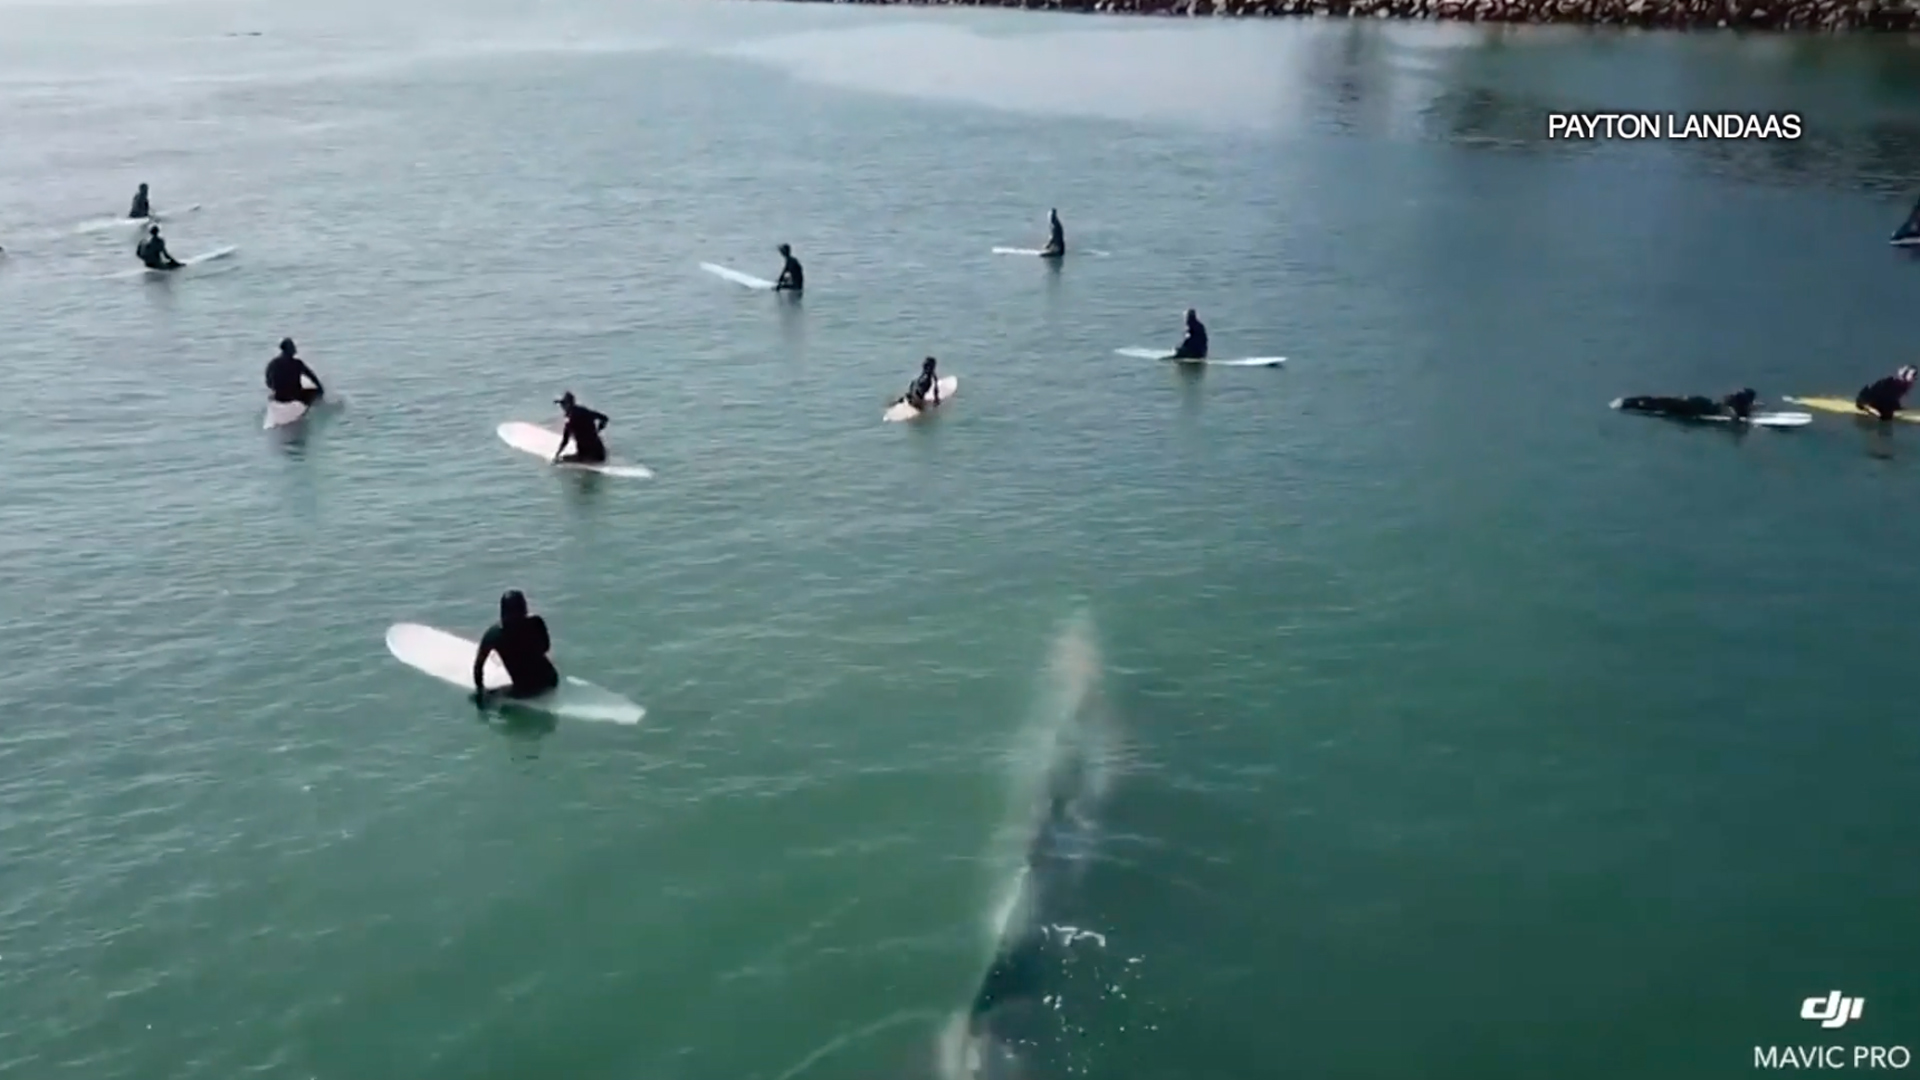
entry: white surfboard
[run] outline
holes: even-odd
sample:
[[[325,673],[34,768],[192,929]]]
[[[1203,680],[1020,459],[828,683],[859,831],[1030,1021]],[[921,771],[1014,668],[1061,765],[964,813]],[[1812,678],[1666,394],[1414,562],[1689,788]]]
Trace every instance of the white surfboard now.
[[[1286,357],[1261,357],[1226,359],[1175,359],[1173,350],[1127,347],[1114,350],[1117,354],[1134,358],[1193,364],[1236,367],[1276,367],[1286,363]]]
[[[926,410],[917,409],[902,399],[897,401],[887,409],[883,415],[883,422],[900,422],[917,418],[945,403],[957,394],[959,379],[955,376],[947,376],[937,380],[935,386],[939,400],[936,404],[934,393],[929,393],[926,398]]]
[[[1761,427],[1798,427],[1810,424],[1813,419],[1812,413],[1792,412],[1765,412],[1753,414],[1744,421],[1725,415],[1715,415],[1696,417],[1662,417],[1669,419],[1677,419],[1710,423],[1745,423]],[[1622,412],[1624,398],[1615,398],[1608,407]],[[1630,410],[1640,415],[1663,416],[1657,413],[1644,413],[1638,410]]]
[[[181,267],[171,270],[164,270],[142,267],[115,275],[115,277],[141,277],[160,278],[193,270],[204,265],[229,258],[238,251],[237,246],[229,245],[180,260]]]
[[[451,685],[472,691],[472,664],[479,644],[439,629],[416,623],[398,623],[387,629],[385,642],[391,654],[402,662]],[[624,697],[572,676],[563,676],[559,687],[535,698],[501,698],[498,703],[504,707],[530,709],[569,719],[631,725],[639,723],[645,714],[644,708]],[[492,656],[482,673],[488,690],[508,688],[512,683],[498,656]]]
[[[86,222],[77,227],[76,232],[83,233],[93,233],[120,230],[143,229],[154,223],[166,223],[201,209],[201,204],[193,204],[180,210],[160,212],[149,217],[137,218],[122,217],[114,218],[107,218]]]
[[[269,396],[263,421],[263,430],[268,430],[289,425],[298,421],[307,415],[311,407],[298,401],[288,402],[275,401]],[[312,380],[303,375],[300,380],[306,389],[314,389],[314,384]],[[327,403],[327,398],[315,402],[314,407]]]
[[[1036,257],[1041,257],[1047,254],[1043,249],[1034,249],[996,246],[991,249],[993,253],[999,255]],[[1062,255],[1082,254],[1090,256],[1103,257],[1111,253],[1094,249],[1070,249]]]
[[[269,400],[265,412],[263,423],[263,430],[269,430],[290,425],[305,417],[309,410],[307,405],[298,401],[284,402]]]
[[[500,438],[511,447],[550,462],[559,451],[562,435],[553,429],[526,422],[513,421],[500,424],[496,430]],[[627,478],[650,478],[654,474],[644,466],[610,460],[602,463],[558,462],[557,467],[595,472],[611,476]]]
[[[703,262],[699,264],[703,270],[716,276],[751,289],[766,291],[774,289],[776,283],[717,264]]]

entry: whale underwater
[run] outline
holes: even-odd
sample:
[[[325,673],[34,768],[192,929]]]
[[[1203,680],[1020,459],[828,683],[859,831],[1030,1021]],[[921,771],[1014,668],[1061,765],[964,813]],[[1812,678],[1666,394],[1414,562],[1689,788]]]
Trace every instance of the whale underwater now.
[[[1115,726],[1100,687],[1101,665],[1090,622],[1082,615],[1055,638],[1047,699],[1022,733],[1014,816],[1000,864],[1010,869],[990,921],[991,957],[970,1002],[945,1025],[936,1054],[942,1080],[1033,1080],[1083,1074],[1073,1059],[1087,1050],[1080,1023],[1113,980],[1099,971],[1128,961],[1107,954],[1107,937],[1094,925],[1082,886],[1098,850],[1098,820],[1114,775]]]

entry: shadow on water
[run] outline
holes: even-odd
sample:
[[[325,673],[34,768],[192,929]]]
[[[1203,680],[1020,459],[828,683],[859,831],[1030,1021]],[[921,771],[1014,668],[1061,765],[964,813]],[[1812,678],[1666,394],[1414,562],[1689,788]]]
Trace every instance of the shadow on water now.
[[[478,722],[500,734],[506,741],[511,754],[517,760],[538,759],[541,741],[558,730],[558,719],[551,714],[510,704],[503,704],[484,709],[476,707],[476,718]]]
[[[594,510],[599,508],[599,494],[608,478],[599,473],[582,469],[560,470],[575,473],[570,479],[574,482],[565,485],[568,500],[573,506],[585,510]]]
[[[777,293],[777,304],[781,337],[790,350],[797,353],[804,348],[806,337],[803,302],[800,294],[792,292]]]

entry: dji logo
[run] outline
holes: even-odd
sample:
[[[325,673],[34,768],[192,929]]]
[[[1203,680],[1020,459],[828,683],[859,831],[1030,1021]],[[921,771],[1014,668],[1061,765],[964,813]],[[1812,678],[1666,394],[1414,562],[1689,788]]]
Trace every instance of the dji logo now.
[[[1839,990],[1833,990],[1825,998],[1815,997],[1804,1000],[1800,1013],[1802,1019],[1820,1022],[1823,1028],[1835,1029],[1845,1026],[1849,1021],[1859,1019],[1864,1009],[1864,998],[1844,998]]]

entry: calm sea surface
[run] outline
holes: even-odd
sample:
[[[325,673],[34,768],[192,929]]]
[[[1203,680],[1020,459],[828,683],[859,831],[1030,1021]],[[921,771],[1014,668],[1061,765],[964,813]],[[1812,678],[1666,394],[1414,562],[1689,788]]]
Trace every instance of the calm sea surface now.
[[[1690,429],[1607,410],[1624,393],[1844,394],[1913,359],[1919,265],[1885,246],[1920,181],[1920,69],[1903,43],[1496,31],[1321,22],[1127,21],[1003,13],[668,2],[5,4],[0,17],[0,951],[0,1076],[25,1080],[899,1080],[936,1075],[1001,940],[1041,932],[1019,1001],[974,1023],[1035,1078],[1475,1080],[1748,1077],[1756,1044],[1920,1045],[1920,736],[1910,678],[1920,647],[1920,435],[1827,416],[1795,433]],[[457,692],[392,660],[382,634],[402,620],[478,635],[510,587],[550,620],[562,668],[646,705],[642,725],[485,723]],[[1548,110],[1799,111],[1799,143],[1546,143]],[[498,441],[497,423],[548,419],[563,389],[613,417],[609,445],[658,474],[645,482],[556,474]],[[261,431],[261,367],[287,334],[344,402],[288,437]],[[235,256],[165,281],[132,275],[131,234],[100,226],[146,181],[181,257],[237,244]],[[1113,350],[1175,342],[1186,306],[1201,310],[1219,357],[1286,355],[1286,368],[1180,371]],[[895,426],[878,416],[930,353],[963,389],[939,416]],[[789,304],[700,272],[707,260],[771,278],[783,240],[806,262],[809,291]],[[1801,999],[1835,989],[1869,1000],[1862,1021],[1834,1033],[1798,1019]],[[1056,205],[1078,254],[1056,268],[989,249],[1039,244]]]

